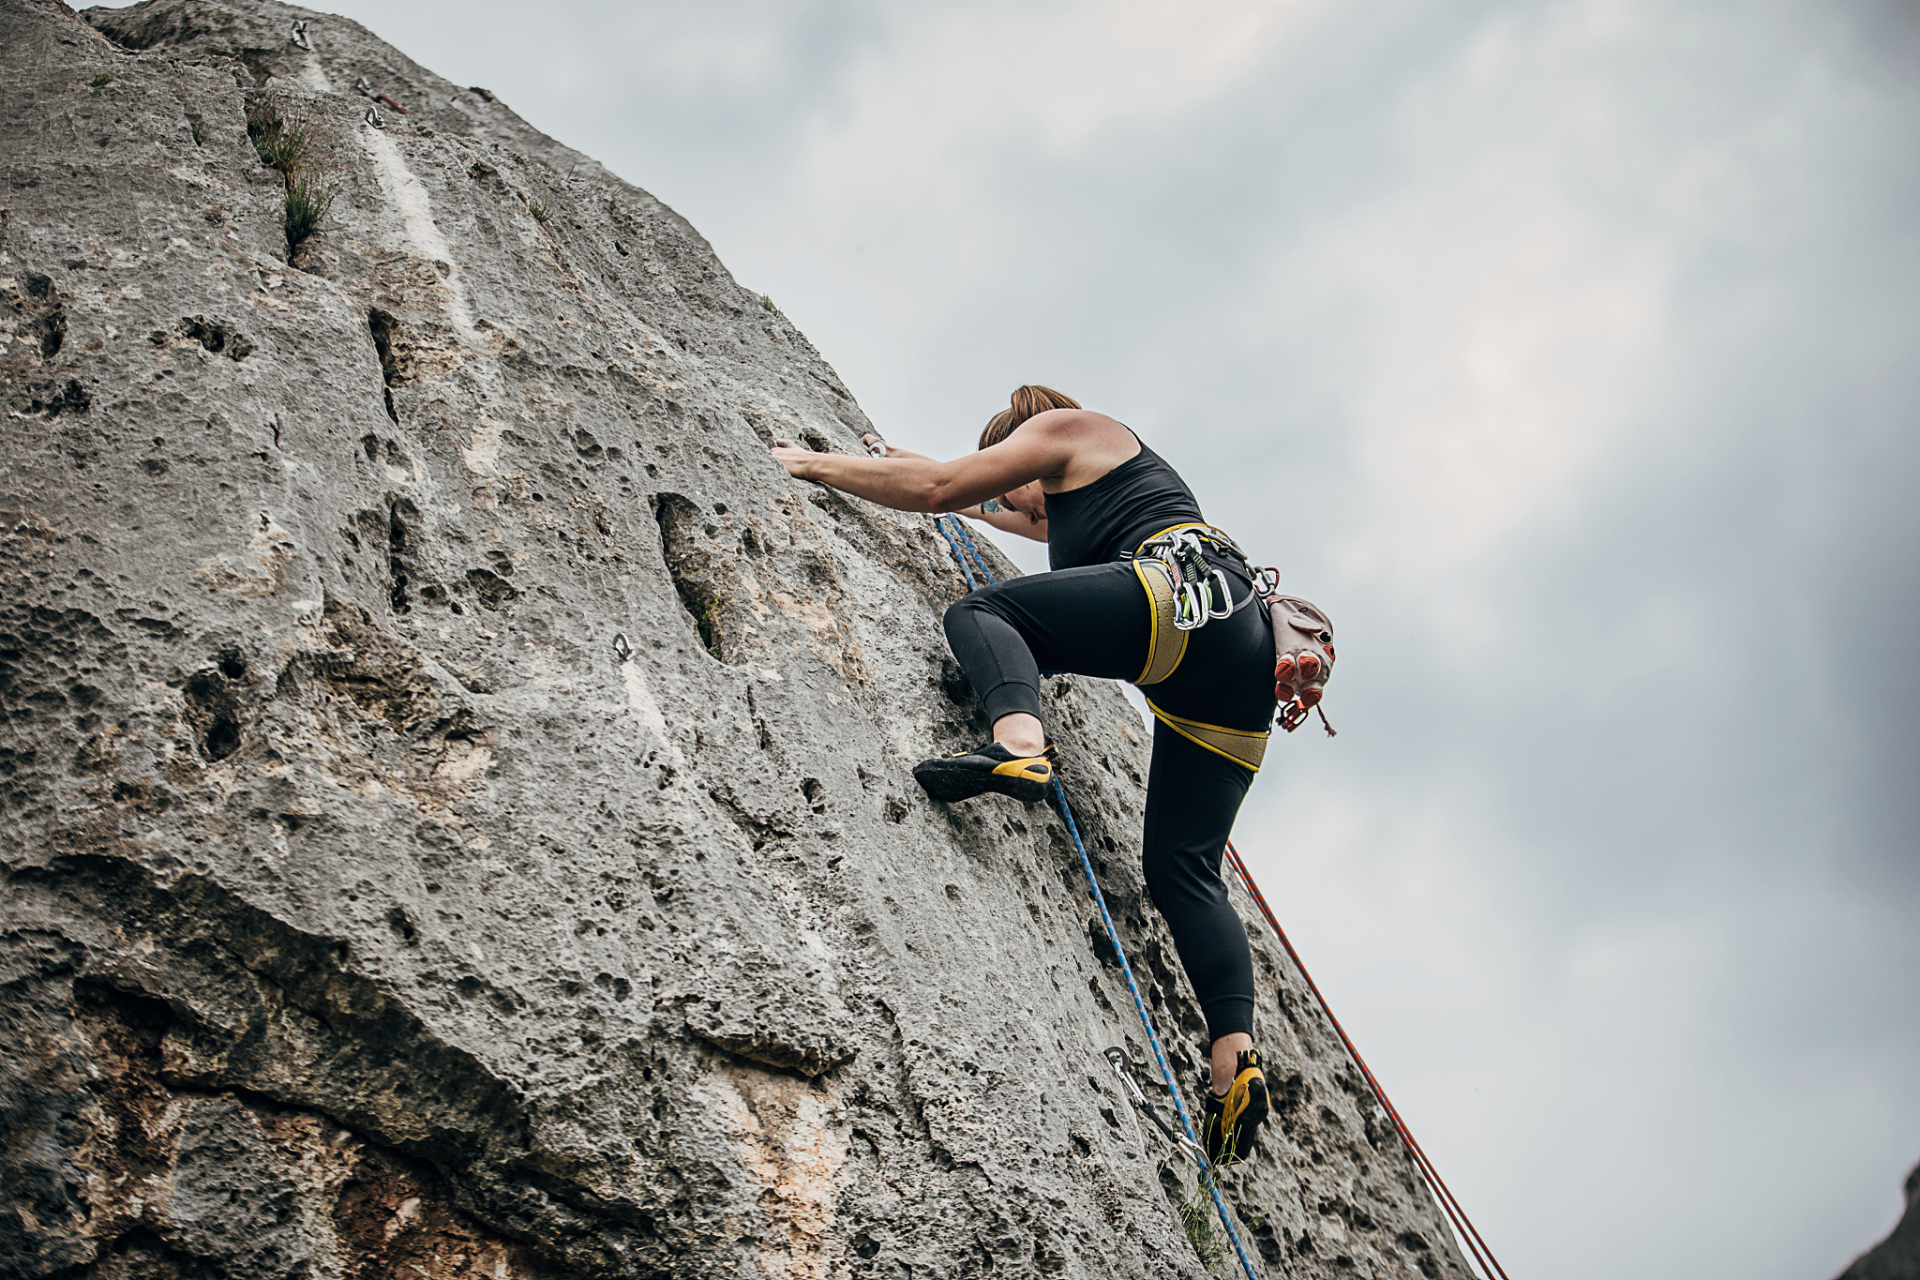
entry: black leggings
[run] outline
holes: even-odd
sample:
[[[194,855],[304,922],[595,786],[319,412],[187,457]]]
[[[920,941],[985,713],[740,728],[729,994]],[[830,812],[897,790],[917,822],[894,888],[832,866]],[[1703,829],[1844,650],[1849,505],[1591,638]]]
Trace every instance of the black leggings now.
[[[1143,873],[1150,896],[1167,922],[1213,1039],[1251,1030],[1255,990],[1246,933],[1219,874],[1224,847],[1253,771],[1187,739],[1156,718],[1142,841]],[[1128,681],[1140,674],[1146,659],[1150,615],[1144,590],[1130,564],[1116,562],[1023,577],[985,587],[956,602],[945,614],[945,635],[993,720],[1020,711],[1040,717],[1039,671],[1043,669]],[[1144,690],[1155,705],[1176,717],[1256,732],[1268,728],[1274,713],[1272,627],[1256,603],[1190,634],[1186,655],[1172,677]],[[1252,589],[1238,566],[1216,561],[1233,578],[1236,601]]]

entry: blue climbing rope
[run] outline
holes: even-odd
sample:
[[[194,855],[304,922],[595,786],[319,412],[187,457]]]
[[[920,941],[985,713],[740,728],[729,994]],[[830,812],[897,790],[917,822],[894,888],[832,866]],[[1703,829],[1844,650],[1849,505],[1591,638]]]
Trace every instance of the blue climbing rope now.
[[[1138,986],[1062,787],[1057,778],[1053,782],[1054,798],[1065,822],[1135,1006],[1143,1024],[1150,1045],[1187,1139],[1198,1148],[1200,1144],[1168,1060]],[[1217,1212],[1249,1280],[1258,1278],[1210,1167],[1203,1164],[1199,1174],[1206,1184]]]
[[[946,540],[954,557],[965,577],[969,591],[978,589],[978,583],[967,559],[953,533],[948,530],[947,522],[952,521],[955,527],[962,536],[966,536],[966,531],[959,527],[957,517],[936,515],[933,520],[934,526]],[[985,573],[984,561],[981,567]],[[992,582],[990,575],[988,581]]]
[[[1065,823],[1152,1051],[1188,1143],[1204,1153],[1167,1057],[1133,973],[1063,788],[1057,777],[1052,781],[1053,797]],[[956,515],[935,516],[934,522],[951,549],[971,591],[977,587],[975,574],[962,550],[962,543],[977,563],[980,575],[989,585],[996,581],[983,555]],[[1201,1161],[1200,1174],[1248,1280],[1258,1280],[1258,1275],[1244,1246],[1210,1166]]]
[[[948,518],[962,541],[977,563],[980,573],[990,585],[996,581],[984,557],[972,539],[969,532],[959,517],[950,515]]]

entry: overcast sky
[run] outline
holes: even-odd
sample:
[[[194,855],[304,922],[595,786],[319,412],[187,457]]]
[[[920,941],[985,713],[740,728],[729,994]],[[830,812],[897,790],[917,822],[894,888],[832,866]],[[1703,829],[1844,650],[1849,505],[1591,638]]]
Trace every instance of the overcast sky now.
[[[1390,0],[546,2],[353,2],[344,10],[449,79],[486,86],[533,123],[662,198],[694,222],[740,281],[771,296],[808,333],[891,440],[934,453],[960,453],[1016,383],[1044,381],[1126,421],[1185,472],[1209,513],[1337,620],[1341,665],[1328,705],[1339,739],[1303,732],[1273,751],[1238,829],[1262,885],[1405,1116],[1516,1280],[1827,1280],[1896,1220],[1901,1178],[1920,1156],[1920,660],[1920,377],[1920,7],[1895,0]]]

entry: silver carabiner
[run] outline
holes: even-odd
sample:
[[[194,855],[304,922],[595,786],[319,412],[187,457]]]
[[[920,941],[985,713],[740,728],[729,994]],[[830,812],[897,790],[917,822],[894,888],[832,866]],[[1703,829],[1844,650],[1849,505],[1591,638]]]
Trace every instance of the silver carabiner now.
[[[1169,1142],[1176,1154],[1203,1169],[1207,1168],[1206,1152],[1191,1139],[1173,1129],[1158,1113],[1141,1090],[1130,1069],[1125,1052],[1117,1046],[1112,1046],[1102,1052],[1115,1075],[1119,1078],[1132,1102],[1155,1126]]]
[[[1215,569],[1210,575],[1204,586],[1207,609],[1207,620],[1218,620],[1230,617],[1233,612],[1230,583],[1223,570]],[[1213,583],[1217,580],[1219,587],[1219,593],[1222,603],[1217,609],[1213,603]]]
[[[1188,583],[1174,588],[1175,611],[1174,624],[1177,630],[1185,632],[1194,630],[1204,625],[1208,618],[1207,607],[1203,598],[1204,584]]]

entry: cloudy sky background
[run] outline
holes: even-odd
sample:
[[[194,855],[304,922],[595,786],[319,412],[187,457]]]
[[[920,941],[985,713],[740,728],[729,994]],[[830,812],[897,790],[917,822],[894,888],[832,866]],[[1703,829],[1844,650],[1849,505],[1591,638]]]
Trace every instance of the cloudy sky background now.
[[[1920,430],[1920,9],[1898,0],[1479,0],[1086,0],[545,2],[538,20],[502,0],[350,3],[343,10],[452,80],[488,86],[530,121],[668,201],[811,336],[891,440],[957,454],[1016,383],[1045,381],[1127,421],[1184,471],[1210,513],[1337,619],[1342,666],[1328,707],[1341,737],[1304,732],[1279,746],[1238,828],[1257,875],[1375,1069],[1514,1277],[1828,1280],[1898,1217],[1900,1179],[1920,1155],[1920,662]]]

